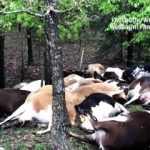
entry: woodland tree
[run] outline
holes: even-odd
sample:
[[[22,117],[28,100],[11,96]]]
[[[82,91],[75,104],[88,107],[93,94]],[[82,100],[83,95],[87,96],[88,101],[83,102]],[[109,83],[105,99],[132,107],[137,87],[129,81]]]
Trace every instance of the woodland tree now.
[[[28,65],[33,65],[34,61],[33,62],[33,57],[32,44],[31,34],[31,30],[29,29],[25,30],[27,31],[27,38],[28,52]]]
[[[52,83],[53,87],[53,103],[52,107],[53,113],[52,121],[51,138],[51,145],[52,149],[67,150],[69,149],[69,139],[67,133],[67,128],[68,120],[66,107],[65,103],[64,90],[63,76],[62,72],[63,68],[62,59],[62,50],[59,37],[57,25],[57,16],[54,10],[56,6],[56,0],[46,0],[46,4],[47,8],[51,7],[52,9],[53,10],[50,9],[49,13],[46,15],[45,20],[45,32],[48,50],[48,56],[49,60],[51,60]]]
[[[15,24],[9,17],[13,18],[13,20],[18,21],[15,23],[20,23],[18,24],[25,27],[26,26],[31,28],[34,27],[40,30],[42,25],[45,23],[45,32],[43,32],[45,35],[47,46],[47,48],[45,52],[46,59],[46,63],[47,67],[51,68],[52,75],[53,93],[53,123],[51,133],[51,145],[52,149],[68,150],[69,148],[69,138],[67,134],[68,117],[65,102],[63,79],[62,71],[63,67],[62,60],[62,50],[59,37],[57,25],[57,19],[55,10],[56,6],[56,1],[54,0],[46,0],[45,2],[46,6],[42,5],[42,6],[47,9],[41,10],[41,11],[40,15],[39,13],[35,13],[33,10],[39,11],[41,9],[37,6],[39,5],[34,5],[34,1],[26,2],[28,1],[19,0],[21,1],[10,1],[12,2],[5,1],[4,0],[3,5],[5,5],[5,9],[0,13],[6,17],[8,17],[8,25],[5,21],[3,28],[7,24],[9,29],[11,29]],[[45,17],[45,22],[42,23],[38,22],[41,18],[40,19],[41,16],[43,21]],[[2,18],[2,21],[4,21],[4,18]],[[24,4],[23,2],[25,2],[25,6]],[[32,3],[31,5],[30,2]]]
[[[5,76],[4,61],[4,33],[2,29],[0,29],[0,88],[4,88],[5,86]]]

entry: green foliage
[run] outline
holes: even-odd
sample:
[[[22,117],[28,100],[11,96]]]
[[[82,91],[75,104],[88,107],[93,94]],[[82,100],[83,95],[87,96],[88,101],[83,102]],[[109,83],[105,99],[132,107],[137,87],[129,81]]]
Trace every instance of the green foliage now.
[[[145,47],[146,49],[150,49],[147,47],[150,47],[150,44],[147,43],[149,39],[150,31],[150,1],[148,0],[142,1],[144,0],[127,0],[123,1],[111,0],[107,1],[99,0],[100,3],[102,3],[101,10],[103,14],[108,14],[112,17],[107,29],[108,31],[111,30],[115,32],[124,31],[126,32],[131,31],[133,32],[133,39],[130,41],[134,43],[139,43]],[[126,44],[126,42],[122,45],[126,47],[127,42]]]
[[[87,19],[86,8],[85,10],[84,5],[77,0],[73,0],[69,1],[67,0],[63,0],[65,1],[58,1],[57,9],[61,11],[64,11],[70,9],[70,10],[63,15],[64,16],[59,17],[60,23],[58,27],[59,29],[60,34],[60,38],[63,40],[70,39],[78,39],[80,34],[80,30],[84,27],[88,28],[89,24],[88,17]]]
[[[11,30],[14,27],[16,27],[16,25],[20,24],[22,27],[35,29],[39,35],[43,33],[43,18],[38,18],[40,17],[34,16],[23,12],[26,10],[27,11],[36,12],[43,11],[44,1],[42,0],[28,0],[30,1],[24,0],[18,0],[8,1],[4,0],[3,2],[2,0],[2,7],[0,17],[0,27],[7,31]],[[16,13],[16,11],[20,12],[21,13]]]
[[[145,43],[149,40],[150,20],[150,0],[107,0],[109,1],[103,0],[62,0],[64,1],[58,0],[56,9],[62,12],[58,14],[59,20],[59,24],[58,26],[61,40],[74,39],[79,39],[80,31],[85,28],[90,28],[90,23],[92,19],[96,19],[100,17],[105,15],[110,17],[110,22],[106,30],[111,30],[117,32],[124,30],[125,31],[134,31],[134,36],[131,42],[136,43]],[[0,28],[6,30],[10,30],[18,24],[22,26],[22,27],[35,29],[38,35],[42,35],[44,32],[44,16],[43,18],[23,12],[19,13],[11,13],[3,15],[0,13]],[[43,14],[47,11],[44,4],[44,0],[12,0],[14,1],[3,0],[0,7],[2,8],[0,12],[5,12],[21,11],[26,10],[35,13]]]
[[[127,49],[127,46],[128,48],[130,44],[128,43],[130,42],[124,41],[122,44],[123,49]]]
[[[97,6],[99,6],[99,10],[102,11],[103,11],[104,14],[114,13],[118,11],[119,7],[119,6],[116,2],[118,1],[115,0],[108,0],[110,1],[105,2],[107,1],[99,1],[99,5]]]
[[[137,33],[136,33],[133,38],[132,41],[135,43],[139,43],[145,41],[147,39],[149,39],[150,41],[150,32],[148,31],[141,31]]]
[[[44,0],[16,0],[10,1],[4,0],[2,3],[2,8],[1,12],[3,12],[3,13],[0,17],[0,27],[4,29],[5,30],[10,30],[18,24],[22,26],[22,27],[35,29],[39,35],[43,34],[44,32],[44,17],[40,18],[37,16],[26,13],[23,11],[27,11],[35,13],[44,14],[46,11],[44,3]],[[59,27],[60,35],[61,39],[78,39],[79,37],[80,32],[81,28],[86,27],[88,27],[88,21],[86,13],[86,7],[88,7],[91,5],[87,5],[87,6],[83,3],[77,0],[70,0],[72,1],[66,0],[62,0],[64,1],[58,1],[57,9],[60,11],[67,11],[61,16],[59,17],[60,23]],[[20,13],[15,13],[15,11],[20,11]],[[69,10],[70,8],[70,12],[65,10]],[[7,12],[11,12],[12,13],[7,13]]]

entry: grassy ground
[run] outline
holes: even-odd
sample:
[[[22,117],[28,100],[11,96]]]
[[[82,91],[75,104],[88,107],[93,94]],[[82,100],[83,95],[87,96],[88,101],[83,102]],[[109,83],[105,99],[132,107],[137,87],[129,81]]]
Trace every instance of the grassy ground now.
[[[51,150],[51,147],[49,143],[50,137],[50,133],[48,133],[41,135],[37,135],[34,133],[38,130],[37,128],[29,127],[13,127],[8,129],[2,130],[0,132],[0,147],[2,147],[6,150]],[[74,138],[70,138],[70,142],[72,149],[73,150],[96,150],[98,149],[96,145],[81,142]],[[76,132],[78,130],[79,133],[79,129],[77,128],[75,128],[72,130]]]

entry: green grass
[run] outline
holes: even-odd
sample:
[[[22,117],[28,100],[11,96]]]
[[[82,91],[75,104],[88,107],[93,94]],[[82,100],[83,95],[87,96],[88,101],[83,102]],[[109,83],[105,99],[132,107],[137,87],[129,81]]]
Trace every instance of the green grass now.
[[[33,139],[35,140],[29,139],[24,140],[24,136],[25,136],[32,133],[34,129],[30,128],[12,128],[14,129],[5,130],[1,130],[0,132],[1,142],[0,146],[4,148],[6,150],[13,150],[11,149],[20,150],[30,150],[28,149],[37,150],[52,150],[50,144],[48,142],[44,142],[43,138],[50,135],[48,134],[50,133],[45,134],[41,136],[34,136],[37,138]],[[86,143],[86,144],[80,141],[75,138],[71,137],[70,140],[70,146],[72,150],[92,150],[92,145],[88,143]],[[74,132],[79,133],[83,133],[83,131],[79,128],[72,128],[71,130]],[[14,141],[12,141],[12,138],[16,140]]]
[[[140,111],[143,110],[142,106],[137,104],[138,105],[129,105],[127,108],[128,110],[132,112],[136,111]]]
[[[8,136],[4,135],[1,136],[2,145],[0,145],[1,146],[5,149],[7,150],[11,150],[10,141]]]
[[[49,150],[50,150],[50,146],[48,149],[47,148],[43,143],[37,143],[36,145],[35,143],[34,150]]]
[[[72,138],[70,142],[70,145],[73,150],[92,150],[92,145],[91,144],[82,142],[74,138]]]
[[[27,150],[27,146],[26,148],[25,144],[19,144],[16,146],[16,150]]]

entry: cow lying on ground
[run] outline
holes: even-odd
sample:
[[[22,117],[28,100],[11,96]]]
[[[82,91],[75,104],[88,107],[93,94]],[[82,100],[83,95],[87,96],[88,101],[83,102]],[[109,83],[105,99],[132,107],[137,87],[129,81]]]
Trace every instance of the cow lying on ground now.
[[[76,89],[81,86],[93,84],[98,83],[102,83],[102,81],[98,79],[90,78],[84,78],[82,79],[81,79],[78,81],[74,83],[69,85],[70,86],[65,87],[65,91],[70,91],[70,92],[75,90]]]
[[[71,74],[69,75],[64,78],[64,86],[67,87],[70,85],[75,83],[83,79],[84,79],[84,78],[78,75],[74,74]]]
[[[44,81],[40,80],[36,80],[34,81],[33,81],[29,83],[23,82],[18,84],[13,87],[14,89],[18,89],[27,91],[34,92],[38,90],[42,87],[42,81],[44,86],[45,85],[45,81],[43,80]]]
[[[101,79],[101,78],[103,75],[105,71],[105,70],[104,66],[98,63],[94,64],[89,64],[87,68],[85,69],[84,74],[85,77],[90,77],[97,78]]]
[[[21,105],[13,114],[8,117],[2,122],[0,122],[0,126],[1,125],[10,120],[18,119],[20,123],[21,122],[23,124],[27,121],[34,121],[35,119],[40,122],[49,122],[49,126],[51,127],[52,121],[52,87],[51,85],[47,85],[47,86],[42,87],[39,91],[30,93],[27,98],[24,104]],[[66,104],[70,121],[71,125],[76,125],[76,114],[74,106],[82,102],[85,98],[84,96],[75,94],[68,92],[65,93],[66,100]]]
[[[5,115],[3,114],[9,115],[13,113],[16,109],[24,103],[26,98],[30,92],[22,90],[14,89],[0,89],[0,116]]]
[[[150,77],[142,77],[138,79],[133,81],[130,85],[128,89],[127,98],[128,102],[125,103],[125,105],[128,105],[132,103],[137,100],[141,100],[139,101],[142,102],[144,104],[150,100],[149,97],[150,99]]]
[[[116,117],[107,119],[107,120],[99,122],[95,121],[92,117],[88,115],[88,117],[92,125],[95,130],[95,132],[91,134],[81,135],[74,133],[70,131],[69,134],[72,136],[84,141],[95,142],[96,142],[101,150],[148,150],[150,145],[150,129],[149,131],[150,125],[150,114],[146,112],[132,112],[127,115],[120,115]]]
[[[107,67],[103,76],[103,78],[107,79],[111,79],[122,80],[122,77],[124,70],[121,69],[117,67],[108,67],[108,69]]]
[[[72,93],[74,93],[82,95],[86,97],[93,93],[104,93],[110,96],[116,97],[115,98],[116,101],[121,101],[121,103],[125,103],[126,101],[126,96],[123,90],[119,90],[119,88],[117,86],[109,84],[110,83],[106,83],[102,82],[104,83],[97,83],[89,85],[85,85],[77,88],[78,89],[73,90]]]
[[[75,74],[85,78],[93,77],[96,78],[99,76],[101,77],[105,71],[105,70],[104,66],[98,63],[94,63],[96,64],[89,64],[88,67],[87,67],[83,70],[79,71],[81,70],[73,70],[75,69],[71,70],[67,70],[63,71],[63,77],[66,77],[71,74]]]
[[[105,83],[109,83],[109,84],[117,86],[120,90],[122,89],[126,89],[128,87],[128,83],[127,85],[126,81],[122,81],[114,79],[108,79],[110,80],[106,80]]]
[[[91,115],[99,121],[104,120],[102,119],[107,118],[115,116],[123,112],[125,113],[129,113],[128,112],[125,107],[117,102],[111,97],[105,94],[101,93],[94,93],[89,96],[81,103],[75,106],[76,111],[81,118],[82,119],[80,120],[84,122],[81,124],[81,127],[87,130],[93,130],[93,128],[88,119],[87,119],[83,121],[83,120],[85,117],[83,119],[83,115],[91,114],[89,115]]]
[[[125,80],[122,79],[123,70],[117,67],[108,67],[105,72],[102,79],[103,79],[104,82],[109,83],[118,87],[120,88],[118,89],[123,89],[127,88],[128,84]]]
[[[25,83],[27,82],[20,83],[14,86],[13,88],[16,89],[24,90],[32,92],[34,92],[40,89],[41,87],[45,85],[45,81],[43,80],[44,81],[40,80],[36,80],[29,83]],[[81,79],[85,79],[84,78],[78,75],[74,74],[71,74],[67,76],[64,78],[64,86],[66,87],[81,80]],[[42,84],[43,82],[43,85]]]
[[[142,77],[150,77],[150,64],[137,64],[139,65],[134,65],[134,66],[128,69],[123,72],[122,78],[128,82],[129,83],[130,83],[136,79],[138,79]]]
[[[84,78],[80,76],[75,74],[70,74],[72,75],[68,75],[68,76],[64,78],[64,81],[65,91],[70,91],[70,92],[76,89],[81,86],[92,84],[97,83],[101,83],[102,81],[98,79],[90,78]]]

